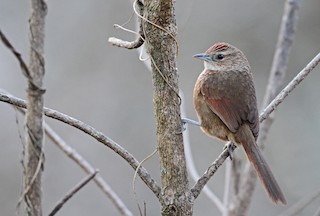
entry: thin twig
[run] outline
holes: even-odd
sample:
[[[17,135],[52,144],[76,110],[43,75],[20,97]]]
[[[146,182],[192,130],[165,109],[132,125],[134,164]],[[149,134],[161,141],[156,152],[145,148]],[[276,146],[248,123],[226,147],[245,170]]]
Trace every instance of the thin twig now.
[[[46,135],[63,151],[66,155],[82,168],[85,172],[89,174],[93,174],[95,172],[95,168],[84,158],[74,149],[68,145],[67,144],[49,125],[45,124],[44,126]],[[126,206],[121,199],[113,190],[101,176],[100,174],[97,174],[93,180],[97,186],[101,189],[102,192],[108,196],[108,197],[119,211],[121,215],[126,216],[133,216],[132,212]]]
[[[139,17],[138,15],[139,29],[138,38],[134,41],[124,41],[124,40],[113,37],[108,38],[108,42],[115,46],[122,47],[120,48],[134,49],[139,48],[144,43],[145,39],[144,31],[143,30],[142,19],[144,11],[144,7],[143,3],[139,0],[135,0],[133,4],[133,7],[136,14],[140,15]],[[115,25],[115,27],[123,29],[123,27],[118,25]]]
[[[20,53],[16,50],[12,44],[6,36],[0,29],[0,38],[4,45],[10,50],[17,60],[18,61],[23,74],[33,86],[34,87],[40,89],[41,89],[33,80],[30,73],[29,69],[27,65],[23,59]]]
[[[296,215],[300,212],[307,206],[317,198],[320,197],[320,188],[315,191],[312,191],[312,192],[301,199],[293,205],[291,206],[278,216],[291,216]]]
[[[61,201],[58,202],[54,208],[49,214],[49,216],[53,216],[62,208],[65,203],[81,189],[87,184],[95,177],[98,172],[97,169],[95,172],[91,174],[87,177],[84,179],[69,192],[63,197]]]
[[[186,124],[182,126],[184,127],[185,125],[183,136],[185,153],[186,161],[188,170],[191,177],[194,181],[197,181],[200,177],[200,176],[195,166],[195,163],[192,154],[188,125]],[[221,213],[226,211],[226,209],[222,202],[217,195],[214,194],[210,188],[206,185],[203,189],[204,194],[205,194],[208,198],[217,208],[220,212]],[[180,96],[182,100],[181,109],[182,122],[185,123],[197,124],[198,122],[193,120],[184,118],[185,115],[186,117],[186,108],[185,104],[184,95],[182,91],[180,89]]]
[[[268,106],[260,115],[259,118],[260,118],[260,122],[262,122],[276,109],[279,104],[281,104],[291,91],[296,88],[301,81],[305,79],[308,74],[320,63],[320,53],[315,57],[314,57],[306,67],[290,82]],[[210,166],[200,179],[199,179],[192,189],[191,189],[195,199],[199,195],[202,189],[216,171],[223,163],[225,160],[229,155],[228,149],[225,149],[218,157]],[[230,148],[231,153],[232,152],[234,151],[235,147]]]
[[[93,166],[74,149],[65,142],[48,124],[44,123],[44,126],[45,132],[48,137],[61,150],[72,160],[82,168],[85,172],[89,174],[93,174],[96,170]],[[102,191],[102,192],[106,194],[119,211],[121,215],[126,216],[133,216],[132,212],[127,208],[120,198],[105,181],[101,176],[99,173],[98,173],[93,180],[96,184]],[[15,110],[18,111],[24,115],[25,114],[25,110],[19,107],[14,106]],[[6,91],[0,88],[0,92],[4,92],[9,95],[11,95]],[[20,133],[19,131],[19,135],[22,140],[22,137]],[[16,117],[16,121],[18,121],[18,117]],[[17,208],[19,207],[17,204]]]
[[[303,80],[304,80],[307,75],[319,64],[320,60],[320,53],[318,53],[308,64],[304,69],[299,72],[299,73],[278,95],[262,112],[260,115],[260,122],[261,122],[268,118],[269,115],[276,109],[279,104],[283,102],[283,100],[287,97],[289,93],[291,93],[294,88]]]
[[[129,152],[114,141],[102,133],[91,126],[86,124],[83,122],[67,115],[59,112],[55,110],[44,107],[44,114],[48,117],[61,121],[74,127],[80,130],[89,135],[101,143],[102,143],[111,149],[119,155],[128,162],[131,167],[136,170],[139,164],[139,162],[135,159],[133,155],[129,153]],[[145,168],[141,166],[138,170],[138,173],[140,177],[156,196],[158,199],[161,189],[155,181],[150,175]],[[1,92],[0,95],[0,101],[2,101],[22,108],[26,108],[26,104],[24,100],[18,98],[8,94]]]
[[[231,160],[227,160],[226,162],[225,173],[225,178],[224,183],[225,183],[224,187],[223,196],[223,203],[225,207],[226,210],[224,211],[222,215],[224,216],[228,216],[228,205],[230,204],[229,202],[230,190],[231,182],[232,166],[232,162]]]
[[[274,55],[268,83],[265,95],[262,106],[262,109],[266,107],[276,96],[280,91],[282,87],[286,72],[290,52],[292,48],[294,36],[297,27],[298,21],[298,13],[300,5],[301,0],[286,0],[284,5],[284,9],[276,47]],[[256,183],[257,177],[254,170],[249,162],[247,162],[244,169],[243,174],[241,178],[242,179],[240,189],[238,196],[234,199],[236,203],[233,208],[230,212],[235,212],[239,215],[245,214],[248,210],[254,190]],[[259,136],[257,142],[260,147],[263,148],[268,134],[274,118],[274,114],[273,114],[263,122],[260,126]]]
[[[223,151],[217,158],[208,168],[206,172],[200,177],[196,183],[192,188],[191,191],[193,195],[194,199],[196,199],[199,195],[204,186],[206,185],[209,180],[214,174],[217,170],[224,162],[229,156],[229,151],[233,152],[233,151],[236,147],[237,146],[233,145],[228,149],[226,147]]]
[[[136,182],[137,172],[140,167],[144,162],[152,157],[158,150],[159,149],[155,149],[155,150],[141,161],[138,166],[134,174],[134,176],[132,182],[132,186],[134,198],[138,207],[140,214],[142,216],[142,211],[140,207],[139,201],[136,193],[135,182]]]
[[[320,205],[316,211],[313,216],[320,216]]]
[[[271,69],[268,84],[263,102],[261,108],[264,109],[276,96],[282,88],[284,80],[286,73],[287,66],[289,59],[289,55],[292,48],[294,38],[294,34],[297,27],[298,21],[298,12],[300,5],[301,0],[286,0],[282,20],[275,52]],[[274,115],[271,115],[265,122],[260,125],[260,131],[257,143],[263,148],[266,138],[274,118]],[[247,163],[247,167],[250,167],[249,163]]]

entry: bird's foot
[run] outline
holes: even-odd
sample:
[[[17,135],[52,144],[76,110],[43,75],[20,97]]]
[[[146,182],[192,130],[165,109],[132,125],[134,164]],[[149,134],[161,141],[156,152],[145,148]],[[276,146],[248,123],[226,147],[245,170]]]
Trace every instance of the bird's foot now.
[[[232,142],[227,142],[227,143],[224,147],[223,149],[225,150],[226,148],[229,154],[230,160],[233,160],[233,152],[236,147]]]
[[[197,126],[201,126],[199,122],[194,120],[185,118],[181,118],[181,120],[184,127],[185,124],[189,124]]]

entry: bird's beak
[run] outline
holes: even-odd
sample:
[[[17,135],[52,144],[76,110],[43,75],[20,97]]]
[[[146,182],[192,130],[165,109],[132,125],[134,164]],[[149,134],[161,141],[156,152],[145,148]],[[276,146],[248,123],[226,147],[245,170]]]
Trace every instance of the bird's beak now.
[[[212,61],[212,59],[211,55],[209,55],[204,53],[200,53],[193,56],[193,57],[201,59],[205,61]]]

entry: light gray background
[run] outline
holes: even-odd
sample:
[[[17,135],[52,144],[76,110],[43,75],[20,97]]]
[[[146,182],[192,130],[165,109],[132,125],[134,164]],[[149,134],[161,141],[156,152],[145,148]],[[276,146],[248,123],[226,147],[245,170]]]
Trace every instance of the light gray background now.
[[[154,150],[156,145],[153,111],[151,77],[143,63],[138,60],[138,52],[114,47],[107,43],[107,37],[114,36],[129,40],[134,39],[134,35],[113,28],[113,23],[121,24],[128,20],[132,13],[131,3],[126,0],[57,1],[49,0],[48,4],[49,10],[46,22],[45,56],[46,62],[45,93],[45,105],[82,120],[103,132],[131,152],[137,159],[141,160]],[[192,58],[194,54],[204,51],[215,42],[222,41],[229,42],[242,49],[249,59],[254,74],[259,104],[261,104],[271,65],[281,19],[284,1],[249,1],[178,0],[175,5],[176,9],[180,52],[178,63],[180,78],[180,86],[184,93],[187,113],[189,117],[195,119],[195,114],[192,103],[192,92],[195,81],[203,67],[201,62]],[[320,77],[319,65],[312,73],[286,100],[279,108],[269,136],[265,154],[290,204],[320,187],[319,153],[320,121],[319,81]],[[134,172],[119,156],[88,136],[69,126],[50,119],[45,120],[64,138],[66,142],[76,149],[99,170],[102,175],[134,213],[138,213],[132,193],[131,183]],[[23,118],[19,116],[17,125],[14,108],[0,102],[0,215],[14,215],[15,207],[20,194],[22,181],[20,164],[22,144],[19,135],[19,129],[22,134]],[[47,139],[45,146],[46,162],[43,177],[43,198],[44,216],[48,213],[60,198],[85,176],[84,172]],[[302,1],[300,18],[286,78],[286,84],[320,51],[320,2],[316,0]],[[0,0],[0,28],[28,61],[28,28],[29,2],[18,0]],[[119,215],[108,198],[91,182],[65,205],[58,215]],[[25,98],[26,81],[16,60],[1,43],[0,48],[0,87],[21,98]],[[222,143],[208,138],[197,127],[190,127],[190,134],[194,158],[201,174],[222,150]],[[250,215],[275,215],[285,209],[280,206],[274,206],[258,183],[251,209]],[[140,201],[146,200],[148,215],[159,215],[160,206],[152,193],[138,179],[137,192]],[[195,202],[194,211],[195,215],[212,215],[218,211],[203,194]],[[220,169],[217,175],[212,178],[210,185],[217,194],[222,194],[223,188],[224,169]],[[159,182],[159,167],[156,155],[144,165]],[[320,200],[318,199],[299,215],[312,215],[319,206]],[[133,21],[127,27],[134,28]]]

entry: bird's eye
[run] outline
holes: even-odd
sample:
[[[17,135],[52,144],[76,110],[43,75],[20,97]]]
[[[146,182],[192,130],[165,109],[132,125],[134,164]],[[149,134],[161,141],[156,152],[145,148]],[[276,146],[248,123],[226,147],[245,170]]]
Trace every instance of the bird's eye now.
[[[221,60],[226,56],[223,54],[217,54],[216,57],[216,59]]]

